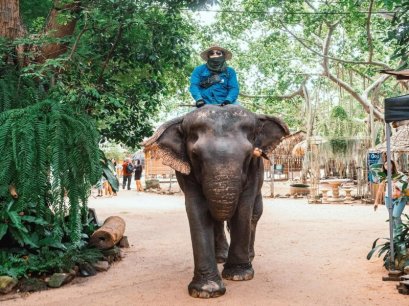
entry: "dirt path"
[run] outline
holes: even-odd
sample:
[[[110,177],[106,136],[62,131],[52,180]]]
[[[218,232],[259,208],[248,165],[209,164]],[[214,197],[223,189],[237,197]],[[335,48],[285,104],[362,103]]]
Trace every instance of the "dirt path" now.
[[[36,305],[172,305],[377,305],[409,305],[409,297],[397,293],[394,282],[382,282],[381,277],[386,274],[381,259],[370,262],[365,259],[374,238],[387,236],[387,210],[381,209],[374,214],[371,206],[357,205],[308,205],[305,199],[296,200],[286,199],[265,200],[264,213],[260,221],[256,238],[256,256],[254,260],[255,278],[247,282],[225,281],[227,291],[225,295],[216,299],[207,300],[193,299],[187,294],[187,286],[193,274],[193,262],[189,231],[182,196],[140,195],[133,191],[124,191],[114,198],[92,199],[90,206],[95,207],[101,220],[111,215],[121,215],[127,222],[126,233],[132,246],[123,261],[115,264],[109,271],[90,278],[78,278],[72,283],[61,288],[32,294],[17,299],[1,302],[1,306]]]

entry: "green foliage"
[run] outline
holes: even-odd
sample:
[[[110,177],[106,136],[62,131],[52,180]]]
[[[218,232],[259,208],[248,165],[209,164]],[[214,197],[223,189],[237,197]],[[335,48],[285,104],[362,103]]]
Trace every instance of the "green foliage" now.
[[[118,192],[119,190],[119,183],[118,178],[113,174],[116,173],[116,170],[111,160],[107,159],[103,153],[102,151],[101,154],[103,157],[102,161],[103,165],[102,169],[103,171],[103,175],[108,181],[112,188],[114,192]]]
[[[19,213],[15,208],[17,202],[11,201],[8,203],[4,204],[0,211],[0,242],[8,232],[12,238],[18,243],[22,246],[27,246],[31,248],[37,248],[41,242],[38,235],[39,233],[35,231],[36,227],[43,226],[48,226],[49,224],[45,219],[39,216],[27,215],[23,213]]]
[[[409,265],[409,257],[408,253],[409,245],[409,216],[405,214],[406,221],[405,219],[400,227],[394,236],[393,242],[394,250],[395,265],[395,269],[403,270],[405,266]],[[373,243],[372,247],[370,251],[367,255],[367,259],[370,260],[376,253],[380,257],[384,254],[383,260],[385,268],[389,269],[391,266],[390,238],[383,238],[383,242],[380,244],[381,238],[377,238]]]
[[[409,1],[393,0],[395,1],[388,0],[384,0],[384,6],[388,9],[395,12],[393,18],[391,26],[388,31],[384,41],[387,42],[393,43],[395,49],[391,59],[400,59],[400,64],[399,69],[405,69],[409,67],[409,63],[408,59],[409,53],[408,47],[409,43]]]
[[[50,10],[53,4],[53,0],[20,0],[20,10],[22,18],[23,19],[27,29],[31,32],[37,32],[42,30],[45,26],[45,21]]]
[[[69,245],[63,250],[53,249],[49,247],[43,247],[34,252],[30,252],[20,249],[14,249],[0,250],[0,275],[8,275],[12,277],[19,278],[28,276],[29,274],[33,275],[50,274],[58,272],[68,272],[76,265],[82,264],[86,262],[91,263],[95,262],[101,259],[103,256],[100,250],[92,248],[79,248]]]
[[[62,100],[82,112],[86,112],[96,120],[98,130],[104,139],[122,143],[133,148],[138,146],[144,137],[151,135],[153,129],[152,124],[162,104],[166,103],[168,97],[187,84],[187,66],[189,62],[191,51],[189,47],[191,34],[193,30],[187,19],[182,16],[177,8],[190,2],[162,1],[168,8],[161,7],[160,2],[152,1],[104,1],[85,1],[78,22],[77,30],[70,43],[79,38],[76,51],[71,56],[63,54],[60,61],[47,60],[44,64],[28,67],[24,74],[33,76],[46,75],[46,71],[60,70],[55,86],[48,93],[54,100]]]
[[[72,108],[66,105],[49,101],[44,101],[25,108],[6,111],[0,114],[0,153],[2,157],[0,161],[0,198],[6,199],[10,197],[7,186],[14,185],[18,194],[18,198],[13,206],[16,213],[24,212],[32,202],[37,206],[37,216],[45,218],[51,209],[56,217],[54,221],[55,226],[69,229],[71,240],[76,243],[80,241],[82,228],[81,223],[81,218],[85,219],[86,204],[91,186],[101,177],[100,154],[98,147],[98,135],[92,120],[88,116],[74,112]],[[65,225],[65,218],[69,214],[69,225]],[[18,239],[19,243],[28,244],[25,240]],[[9,205],[3,205],[0,210],[6,209]]]
[[[342,120],[346,120],[348,119],[348,115],[344,108],[341,106],[336,106],[332,109],[331,113],[331,117],[334,119]]]

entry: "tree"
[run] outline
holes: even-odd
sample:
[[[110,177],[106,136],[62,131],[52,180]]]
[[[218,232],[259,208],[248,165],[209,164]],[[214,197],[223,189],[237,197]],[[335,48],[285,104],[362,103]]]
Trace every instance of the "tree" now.
[[[329,80],[335,93],[340,89],[361,105],[362,109],[368,114],[373,113],[375,118],[382,120],[383,116],[380,103],[381,97],[396,91],[396,83],[385,75],[380,75],[378,70],[395,66],[397,61],[389,58],[392,50],[383,40],[383,34],[391,23],[382,13],[385,9],[382,2],[368,1],[350,1],[346,0],[318,2],[302,1],[272,1],[244,0],[242,1],[225,1],[220,9],[217,31],[206,29],[208,37],[221,37],[217,32],[228,33],[228,38],[222,41],[230,43],[243,63],[237,64],[244,70],[242,74],[257,79],[251,84],[261,84],[262,89],[252,85],[259,93],[251,95],[287,96],[299,90],[300,86],[308,76],[307,88],[313,88],[317,79],[322,78]]]
[[[184,80],[183,76],[190,57],[189,39],[192,28],[181,12],[182,7],[204,5],[206,1],[149,0],[145,1],[39,0],[0,0],[0,24],[4,25],[0,31],[0,141],[2,158],[0,162],[0,242],[1,248],[19,245],[32,254],[42,248],[67,249],[69,245],[75,248],[85,246],[84,234],[89,234],[87,202],[91,187],[102,175],[101,160],[105,160],[98,147],[101,138],[113,140],[134,147],[146,136],[151,133],[154,116],[165,99],[173,93]],[[2,252],[0,259],[8,259]]]

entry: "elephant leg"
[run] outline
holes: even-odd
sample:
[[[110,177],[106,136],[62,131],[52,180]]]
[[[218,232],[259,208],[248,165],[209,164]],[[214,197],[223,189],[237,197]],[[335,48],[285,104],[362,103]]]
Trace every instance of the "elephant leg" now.
[[[214,226],[215,249],[215,254],[217,263],[222,263],[226,262],[229,247],[225,233],[224,226],[224,222],[220,221],[215,221]]]
[[[249,251],[250,261],[254,261],[253,260],[255,256],[254,246],[256,229],[257,224],[262,214],[263,210],[263,206],[262,197],[261,193],[259,193],[256,198],[252,216],[251,219],[251,234]]]
[[[215,257],[214,222],[206,208],[206,201],[202,198],[190,198],[186,197],[186,209],[188,217],[192,242],[195,268],[194,269],[194,276],[188,287],[189,294],[193,297],[204,298],[211,298],[220,296],[224,294],[226,290],[219,273]]]
[[[223,269],[222,276],[225,279],[238,281],[251,280],[254,276],[254,271],[251,264],[249,250],[251,235],[251,218],[253,205],[241,205],[240,204],[234,216],[230,221],[230,230],[231,242],[228,254],[228,257]]]

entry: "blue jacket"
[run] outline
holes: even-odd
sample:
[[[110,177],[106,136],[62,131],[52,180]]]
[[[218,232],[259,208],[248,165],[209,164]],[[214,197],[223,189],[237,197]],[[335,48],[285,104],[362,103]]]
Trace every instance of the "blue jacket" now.
[[[235,103],[237,99],[239,92],[239,86],[235,70],[228,66],[226,71],[219,74],[221,81],[207,88],[200,87],[200,82],[205,80],[212,75],[211,71],[207,68],[206,63],[195,68],[191,75],[190,82],[190,92],[195,101],[203,99],[206,104],[220,104],[227,100],[231,103]]]

